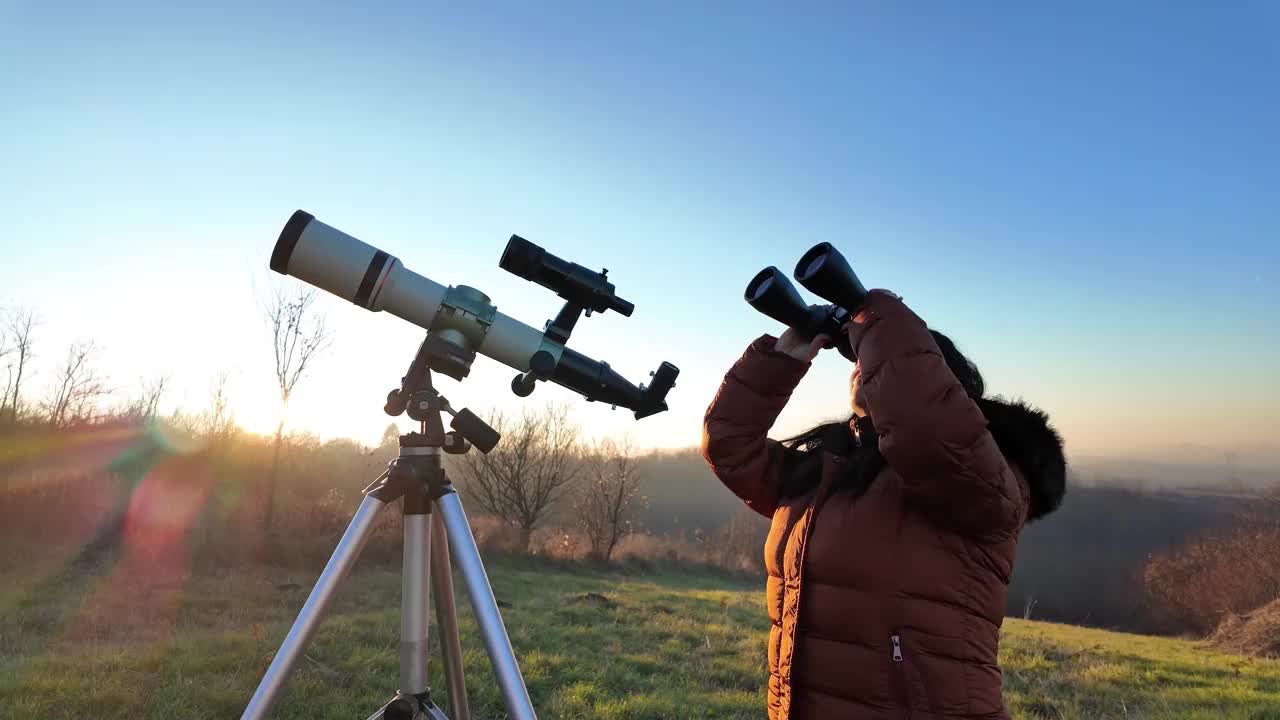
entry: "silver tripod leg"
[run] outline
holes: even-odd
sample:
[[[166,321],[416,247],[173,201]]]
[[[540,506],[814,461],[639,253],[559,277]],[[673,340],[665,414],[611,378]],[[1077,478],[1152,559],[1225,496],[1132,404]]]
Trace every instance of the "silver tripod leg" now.
[[[448,709],[454,720],[469,720],[470,716],[465,687],[463,660],[455,606],[448,541],[445,524],[438,508],[432,514],[431,571],[432,577],[432,593],[434,597],[440,642],[443,652],[443,664],[447,687]]]
[[[431,556],[430,552],[432,515],[428,514],[405,514],[403,518],[403,534],[404,538],[401,603],[401,627],[399,692],[406,695],[415,695],[429,690],[428,667],[428,641],[430,609],[429,587]]]
[[[399,704],[397,718],[410,713],[415,720],[422,717],[420,710],[426,709],[426,720],[449,720],[434,703],[419,709],[417,696],[429,691],[429,623],[433,576],[440,572],[435,566],[440,551],[436,548],[433,514],[408,510],[411,501],[407,497],[403,517],[403,559],[402,563],[400,664],[399,691],[396,699],[373,714],[368,720],[383,720],[392,704]],[[406,711],[406,703],[415,708]]]
[[[348,574],[368,539],[377,515],[387,504],[374,497],[366,495],[312,590],[307,600],[269,667],[242,716],[242,720],[261,720],[267,717],[336,592],[342,579]]]
[[[457,493],[450,492],[437,499],[436,505],[445,525],[452,554],[463,577],[474,613],[509,714],[511,720],[536,720],[536,715],[507,634],[476,544]]]

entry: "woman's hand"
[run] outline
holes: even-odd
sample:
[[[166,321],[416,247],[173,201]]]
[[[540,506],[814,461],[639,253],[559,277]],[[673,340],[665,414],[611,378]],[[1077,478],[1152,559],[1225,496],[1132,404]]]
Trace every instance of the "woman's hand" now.
[[[810,341],[804,340],[802,336],[793,329],[789,327],[778,339],[775,344],[775,350],[799,361],[807,363],[812,361],[831,339],[829,335],[820,334]]]

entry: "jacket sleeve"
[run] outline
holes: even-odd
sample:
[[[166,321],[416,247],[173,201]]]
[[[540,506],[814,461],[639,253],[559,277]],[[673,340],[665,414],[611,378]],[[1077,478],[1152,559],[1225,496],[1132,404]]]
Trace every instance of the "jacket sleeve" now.
[[[772,516],[781,494],[782,481],[793,452],[777,441],[768,438],[767,434],[810,365],[773,350],[776,337],[764,335],[754,341],[728,371],[704,415],[701,453],[718,479],[755,511],[767,517]]]
[[[863,402],[880,436],[879,447],[889,466],[902,478],[905,498],[927,515],[935,524],[969,535],[1003,537],[1017,531],[1023,521],[1024,500],[1021,485],[988,429],[985,416],[951,372],[925,323],[897,297],[882,291],[873,291],[849,325],[851,343],[859,359]]]

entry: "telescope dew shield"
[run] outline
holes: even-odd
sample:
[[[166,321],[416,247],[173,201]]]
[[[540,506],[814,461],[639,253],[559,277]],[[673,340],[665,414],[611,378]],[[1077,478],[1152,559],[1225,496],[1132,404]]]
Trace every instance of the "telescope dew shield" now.
[[[294,213],[281,232],[271,257],[270,268],[276,272],[292,276],[371,311],[386,311],[426,330],[463,330],[463,323],[470,322],[477,332],[466,332],[478,352],[520,371],[528,369],[529,358],[544,346],[542,332],[490,308],[491,315],[479,306],[489,301],[482,293],[466,287],[448,288],[408,269],[395,257],[318,220],[302,209]]]
[[[282,230],[272,254],[270,266],[275,272],[293,276],[364,308],[372,310],[390,278],[391,271],[397,264],[396,258],[315,219],[311,214],[298,209]],[[441,297],[444,289],[437,285]],[[438,306],[439,296],[433,300]]]

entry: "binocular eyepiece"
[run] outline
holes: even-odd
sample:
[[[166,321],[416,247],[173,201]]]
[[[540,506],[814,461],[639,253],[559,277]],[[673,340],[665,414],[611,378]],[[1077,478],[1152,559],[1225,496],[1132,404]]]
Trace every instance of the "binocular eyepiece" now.
[[[850,361],[856,361],[856,357],[842,331],[844,325],[865,300],[867,291],[846,260],[828,241],[814,246],[803,255],[794,270],[793,276],[803,286],[832,305],[810,307],[783,273],[774,266],[767,267],[756,275],[747,286],[743,297],[755,310],[795,330],[808,341],[823,333],[833,339],[825,347],[834,347]]]

